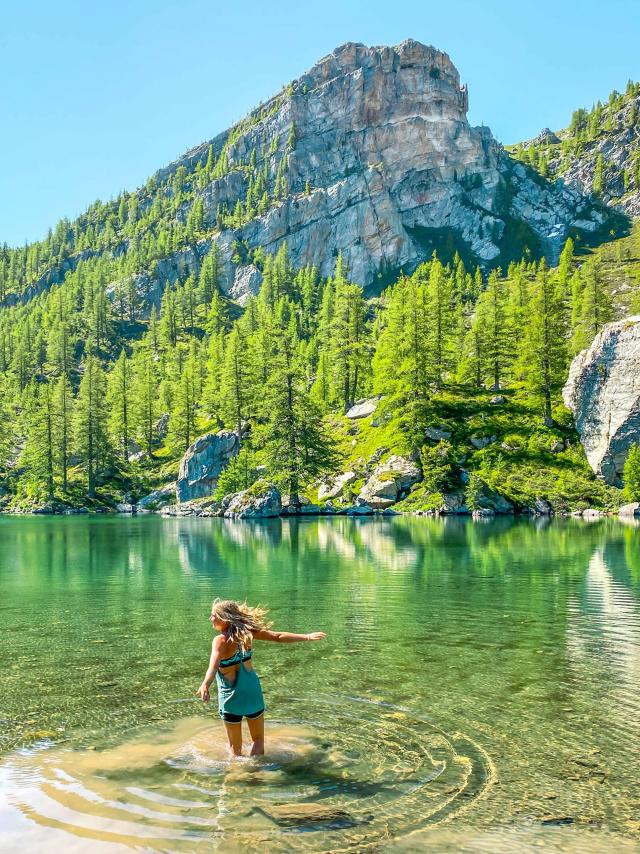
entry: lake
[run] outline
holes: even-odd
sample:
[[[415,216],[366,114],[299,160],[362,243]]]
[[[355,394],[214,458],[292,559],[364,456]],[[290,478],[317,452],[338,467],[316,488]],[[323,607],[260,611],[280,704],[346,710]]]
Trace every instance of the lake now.
[[[0,850],[5,851],[248,851],[525,851],[636,851],[640,836],[640,528],[614,520],[466,520],[406,517],[367,519],[328,518],[254,521],[143,518],[0,518]],[[207,665],[211,639],[208,614],[215,595],[269,605],[275,629],[328,632],[323,643],[286,645],[257,643],[254,659],[267,700],[267,756],[261,760],[229,761],[214,698],[209,709],[193,697]]]

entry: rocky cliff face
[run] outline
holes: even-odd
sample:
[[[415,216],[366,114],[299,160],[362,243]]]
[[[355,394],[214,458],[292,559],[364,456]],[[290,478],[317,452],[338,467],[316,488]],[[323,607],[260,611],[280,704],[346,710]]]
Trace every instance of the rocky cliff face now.
[[[572,229],[592,234],[603,229],[608,214],[576,191],[551,185],[530,169],[508,157],[487,128],[470,128],[467,119],[467,91],[447,54],[409,39],[396,47],[370,47],[352,43],[341,46],[234,130],[210,141],[215,156],[224,152],[226,173],[197,191],[204,204],[206,223],[213,228],[220,219],[220,210],[230,211],[248,197],[248,182],[240,167],[253,161],[253,176],[281,174],[280,198],[260,215],[254,215],[238,228],[223,228],[215,237],[224,251],[226,290],[237,297],[239,288],[231,253],[240,245],[246,252],[261,247],[273,253],[286,239],[294,265],[315,264],[323,275],[331,274],[338,253],[343,252],[352,280],[367,288],[382,283],[401,269],[410,270],[437,250],[445,255],[457,248],[466,259],[489,266],[519,256],[526,247],[553,260]],[[157,174],[157,180],[166,181],[181,165],[191,172],[203,166],[210,144],[205,143]]]
[[[583,194],[597,193],[604,202],[619,209],[630,217],[640,217],[640,163],[637,156],[640,145],[640,84],[629,83],[625,94],[612,92],[607,105],[598,104],[590,112],[579,110],[575,112],[570,127],[555,133],[546,128],[534,139],[517,146],[515,153],[533,165],[551,179],[560,179],[563,185],[574,189]]]
[[[620,485],[625,460],[631,444],[640,441],[640,316],[635,316],[618,322],[607,324],[594,340],[590,348],[582,352],[573,360],[563,394],[565,403],[573,412],[580,437],[592,469],[609,484]]]

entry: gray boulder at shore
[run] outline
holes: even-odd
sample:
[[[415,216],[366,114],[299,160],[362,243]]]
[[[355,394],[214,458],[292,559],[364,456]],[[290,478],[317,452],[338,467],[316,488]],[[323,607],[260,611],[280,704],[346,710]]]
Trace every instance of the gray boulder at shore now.
[[[258,481],[248,489],[230,496],[225,496],[224,503],[224,517],[237,519],[248,518],[266,518],[279,516],[282,510],[281,495],[275,486],[265,481]]]
[[[188,449],[182,459],[175,488],[177,503],[184,503],[194,499],[212,495],[217,486],[219,476],[239,450],[240,446],[238,434],[234,431],[222,430],[216,433],[208,433],[198,438]]]
[[[174,503],[176,486],[175,482],[170,482],[138,500],[135,506],[137,510],[154,510],[169,504]]]
[[[388,460],[377,466],[359,493],[356,503],[378,509],[386,508],[395,502],[407,492],[412,485],[422,479],[421,469],[413,461],[398,455],[392,455]]]
[[[356,473],[352,471],[348,471],[324,482],[320,486],[318,490],[318,500],[323,501],[329,500],[340,497],[344,494],[344,488],[358,479]]]
[[[574,415],[576,426],[588,460],[593,470],[611,485],[620,485],[624,464],[631,444],[640,442],[640,315],[605,325],[589,347],[574,358],[571,364],[568,378],[563,391],[564,402]]]

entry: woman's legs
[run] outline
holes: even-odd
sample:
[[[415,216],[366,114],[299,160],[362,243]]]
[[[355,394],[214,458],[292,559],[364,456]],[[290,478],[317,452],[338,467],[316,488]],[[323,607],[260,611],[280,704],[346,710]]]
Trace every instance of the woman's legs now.
[[[251,756],[262,755],[264,754],[264,714],[262,714],[258,717],[254,718],[247,718],[247,722],[252,740],[252,745],[250,753]]]
[[[235,723],[231,723],[224,720],[224,724],[230,747],[234,755],[238,756],[242,755],[242,729],[241,722]]]

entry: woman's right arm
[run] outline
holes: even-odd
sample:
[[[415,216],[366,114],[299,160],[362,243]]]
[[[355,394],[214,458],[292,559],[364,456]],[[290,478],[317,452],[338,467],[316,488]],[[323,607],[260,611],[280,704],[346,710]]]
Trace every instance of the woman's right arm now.
[[[224,639],[223,635],[219,635],[213,640],[209,666],[202,683],[196,693],[204,702],[208,702],[210,698],[209,689],[210,685],[214,678],[222,656],[221,652]]]
[[[310,641],[319,641],[327,637],[324,632],[314,632],[307,634],[300,634],[285,632],[272,631],[264,629],[254,633],[253,636],[256,640],[268,641],[282,643],[290,643]]]

